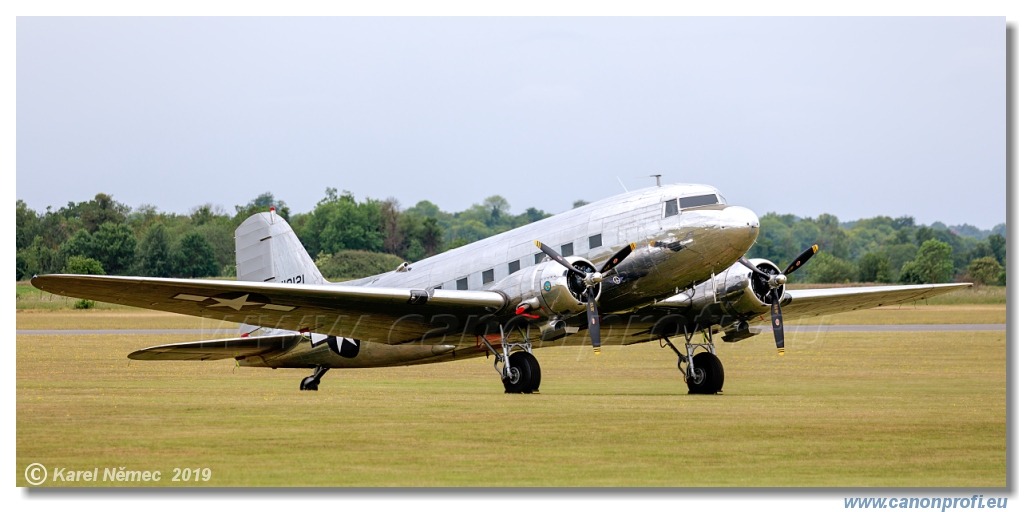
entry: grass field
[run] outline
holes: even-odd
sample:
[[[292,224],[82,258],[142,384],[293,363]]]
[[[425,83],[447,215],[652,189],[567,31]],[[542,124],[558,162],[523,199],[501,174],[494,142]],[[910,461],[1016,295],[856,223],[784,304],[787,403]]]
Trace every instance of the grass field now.
[[[688,396],[672,352],[653,343],[629,347],[608,347],[598,359],[588,349],[552,348],[536,351],[545,373],[540,395],[505,395],[489,362],[482,359],[407,368],[330,371],[317,393],[298,392],[298,381],[309,371],[237,368],[230,362],[133,362],[125,354],[145,346],[191,339],[180,335],[17,335],[17,485],[26,486],[24,468],[37,461],[48,468],[160,470],[166,486],[523,487],[1002,487],[1006,485],[1006,334],[1001,331],[905,333],[793,333],[787,336],[787,356],[776,357],[771,337],[762,335],[737,344],[718,344],[726,372],[725,392],[716,396]],[[223,323],[132,309],[77,311],[18,311],[17,329],[105,329],[216,328]],[[974,305],[889,308],[831,316],[829,323],[998,323],[1005,320],[1005,306]],[[210,481],[186,483],[169,481],[174,468],[210,468]],[[47,483],[69,487],[96,483]]]

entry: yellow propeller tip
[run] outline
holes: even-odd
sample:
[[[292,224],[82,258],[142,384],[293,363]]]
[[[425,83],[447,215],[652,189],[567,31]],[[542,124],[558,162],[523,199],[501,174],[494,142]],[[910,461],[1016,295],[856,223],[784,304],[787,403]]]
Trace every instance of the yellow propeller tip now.
[[[785,355],[785,353],[784,349],[779,349],[778,354],[781,357]]]
[[[595,348],[594,351],[595,355],[597,356],[601,355],[601,350],[599,348]]]

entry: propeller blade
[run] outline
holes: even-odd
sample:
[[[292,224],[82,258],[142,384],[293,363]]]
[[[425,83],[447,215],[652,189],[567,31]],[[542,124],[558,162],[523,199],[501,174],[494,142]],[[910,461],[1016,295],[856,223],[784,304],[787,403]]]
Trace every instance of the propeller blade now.
[[[784,331],[781,307],[778,293],[774,291],[771,307],[771,318],[773,331],[779,356],[784,356]]]
[[[560,254],[538,240],[534,243],[539,249],[553,260],[557,262],[572,272],[582,277],[586,277],[586,273],[574,267],[562,256]]]
[[[636,247],[636,243],[631,243],[624,247],[615,254],[601,267],[600,272],[603,274],[612,270],[633,251]]]
[[[806,263],[809,259],[815,255],[818,250],[818,244],[813,245],[798,256],[783,272],[783,274],[788,275]]]
[[[587,317],[588,329],[595,355],[600,355],[600,345],[601,347],[599,317],[593,292],[593,288],[587,288]]]
[[[771,279],[770,275],[759,269],[755,266],[745,257],[741,257],[738,261],[743,265],[754,272],[756,274],[766,279]]]

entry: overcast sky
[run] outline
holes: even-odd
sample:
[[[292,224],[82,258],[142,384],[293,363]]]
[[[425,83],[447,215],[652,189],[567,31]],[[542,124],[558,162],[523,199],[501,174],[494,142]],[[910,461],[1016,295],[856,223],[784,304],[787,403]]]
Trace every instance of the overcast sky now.
[[[133,207],[145,204],[180,213],[209,202],[229,211],[268,190],[297,212],[311,211],[328,186],[352,191],[358,199],[396,197],[404,208],[426,198],[448,211],[458,211],[497,193],[508,199],[515,213],[532,206],[554,213],[567,210],[575,199],[593,200],[654,184],[650,174],[661,173],[664,181],[706,183],[718,187],[729,201],[755,210],[811,216],[829,212],[845,221],[878,215],[911,215],[920,223],[972,224],[985,229],[1006,221],[1006,27],[1004,18],[19,18],[17,22],[17,196],[38,211],[106,193]]]

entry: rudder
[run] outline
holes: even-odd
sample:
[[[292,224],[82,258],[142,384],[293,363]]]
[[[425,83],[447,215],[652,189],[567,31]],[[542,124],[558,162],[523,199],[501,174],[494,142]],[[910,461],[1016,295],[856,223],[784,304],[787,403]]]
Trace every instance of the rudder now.
[[[272,210],[268,212],[254,214],[244,221],[235,231],[236,258],[236,273],[238,281],[312,284],[323,284],[327,283],[290,226],[286,221]]]

